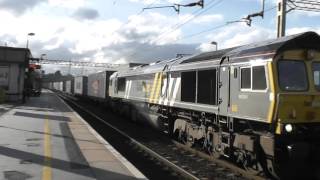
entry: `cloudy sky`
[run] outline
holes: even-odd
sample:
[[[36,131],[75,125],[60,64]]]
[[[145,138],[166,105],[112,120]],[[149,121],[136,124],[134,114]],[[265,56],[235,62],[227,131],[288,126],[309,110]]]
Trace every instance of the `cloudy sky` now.
[[[0,0],[0,20],[1,24],[0,35],[0,45],[5,45],[17,47],[25,47],[28,38],[27,34],[32,32],[36,35],[29,38],[29,45],[34,57],[38,57],[42,54],[47,54],[47,59],[57,59],[79,61],[87,61],[113,63],[140,62],[150,62],[173,57],[178,53],[193,53],[216,49],[210,42],[214,41],[218,42],[219,49],[277,37],[276,36],[276,12],[275,8],[276,0],[266,0],[266,10],[264,19],[258,17],[253,19],[251,28],[244,23],[228,23],[242,18],[261,9],[261,0],[204,0],[204,8],[196,7],[181,8],[180,14],[176,13],[173,8],[140,11],[145,7],[168,5],[175,3],[187,4],[198,0],[64,0]],[[291,11],[287,16],[287,35],[310,30],[320,33],[320,13],[315,13],[299,11]]]

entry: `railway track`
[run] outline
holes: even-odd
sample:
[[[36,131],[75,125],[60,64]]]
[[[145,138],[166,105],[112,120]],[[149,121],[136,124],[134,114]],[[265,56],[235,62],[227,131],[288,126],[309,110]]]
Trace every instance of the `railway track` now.
[[[111,113],[93,106],[87,103],[80,102],[76,98],[64,95],[63,93],[58,95],[63,99],[76,111],[100,134],[122,154],[147,176],[149,179],[200,179],[204,180],[211,179],[243,180],[250,179],[265,179],[262,177],[250,174],[238,167],[227,162],[218,159],[214,159],[210,156],[198,151],[183,145],[145,127],[141,126],[125,121]]]

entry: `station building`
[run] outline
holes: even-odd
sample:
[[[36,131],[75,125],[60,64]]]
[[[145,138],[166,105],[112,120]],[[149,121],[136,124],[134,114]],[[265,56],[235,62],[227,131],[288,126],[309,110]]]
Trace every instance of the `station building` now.
[[[1,101],[18,101],[22,100],[24,86],[25,72],[28,72],[29,61],[32,55],[29,49],[25,48],[19,48],[0,46],[0,97]]]

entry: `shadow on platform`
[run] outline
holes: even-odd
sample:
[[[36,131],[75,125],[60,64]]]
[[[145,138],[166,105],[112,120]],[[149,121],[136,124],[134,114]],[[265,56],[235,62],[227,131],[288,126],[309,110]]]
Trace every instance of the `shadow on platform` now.
[[[39,131],[33,131],[11,127],[0,125],[0,128],[4,128],[20,131],[32,133],[39,134],[45,135],[43,134],[49,135],[53,137],[61,138],[80,141],[84,141],[98,144],[102,144],[102,143],[92,140],[88,140],[84,139],[74,138],[71,134],[71,132],[66,135],[54,134],[50,133],[46,133]],[[65,127],[63,126],[68,126],[64,123],[63,122],[60,126],[61,130],[65,132],[65,133],[71,130],[62,130],[67,128],[69,127]],[[61,125],[64,124],[65,124],[66,125]]]
[[[98,178],[93,175],[92,170],[96,174],[98,174],[101,179],[124,179],[122,180],[131,179],[135,179],[135,178],[122,174],[121,174],[103,169],[92,167],[87,166],[89,165],[66,161],[54,158],[50,158],[51,164],[51,168],[57,169],[68,172],[84,176],[94,178]],[[22,160],[27,160],[32,163],[44,166],[46,165],[45,158],[45,156],[32,153],[19,150],[7,147],[1,146],[0,147],[0,155]],[[89,170],[84,170],[82,169],[87,169]]]
[[[17,116],[21,116],[25,117],[36,118],[46,120],[46,119],[50,120],[61,121],[66,122],[70,122],[70,118],[69,117],[61,116],[51,115],[43,114],[39,114],[24,112],[15,112],[14,115]]]

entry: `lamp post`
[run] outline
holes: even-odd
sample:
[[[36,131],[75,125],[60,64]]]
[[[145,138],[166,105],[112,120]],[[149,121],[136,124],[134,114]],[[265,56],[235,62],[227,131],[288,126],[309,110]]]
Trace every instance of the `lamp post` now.
[[[28,33],[27,36],[27,40],[26,47],[28,50],[29,42],[29,36],[34,36],[36,34],[34,33]]]
[[[217,52],[218,48],[218,43],[214,41],[212,41],[211,44],[214,45],[215,45],[216,49]]]

